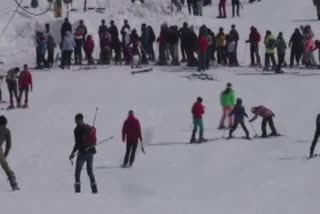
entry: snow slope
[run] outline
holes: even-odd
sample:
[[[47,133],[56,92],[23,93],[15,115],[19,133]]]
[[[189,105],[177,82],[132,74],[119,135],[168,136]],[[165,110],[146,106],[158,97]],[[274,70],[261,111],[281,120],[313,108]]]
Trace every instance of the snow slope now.
[[[179,67],[156,67],[153,72],[132,76],[130,67],[111,67],[90,71],[71,71],[33,72],[34,90],[30,98],[30,109],[24,110],[2,111],[8,118],[13,137],[13,146],[8,161],[15,172],[22,191],[11,193],[4,173],[0,173],[0,192],[1,210],[6,213],[90,213],[142,214],[146,213],[161,214],[165,213],[184,214],[204,213],[239,214],[298,214],[306,212],[315,212],[318,207],[319,181],[320,176],[318,159],[306,160],[315,125],[315,120],[320,104],[317,99],[319,73],[315,71],[302,71],[308,73],[281,75],[261,75],[253,69],[242,68],[209,70],[219,81],[189,80],[183,77],[193,72]],[[100,18],[115,19],[118,24],[126,17],[136,28],[143,22],[149,22],[156,26],[165,21],[180,24],[185,20],[198,26],[204,23],[216,30],[220,26],[227,28],[233,23],[237,25],[243,42],[251,25],[259,26],[261,32],[267,29],[277,32],[283,30],[286,39],[297,25],[308,23],[302,20],[312,19],[315,12],[312,2],[293,0],[271,0],[251,5],[244,5],[243,16],[238,19],[216,20],[217,10],[215,5],[206,9],[204,18],[188,17],[185,7],[183,14],[167,14],[161,7],[165,2],[153,0],[160,6],[143,5],[138,4],[133,7],[126,0],[110,1],[115,7],[104,15],[93,13],[71,13],[71,21],[85,18],[91,32],[95,34]],[[220,118],[219,95],[227,82],[232,82],[237,95],[243,99],[248,112],[252,105],[263,104],[271,108],[276,113],[275,124],[279,132],[287,135],[280,138],[248,141],[240,140],[222,140],[200,145],[188,145],[182,143],[189,141],[192,123],[190,109],[197,96],[203,96],[206,109],[204,121],[206,129],[205,136],[209,138],[222,136],[223,132],[216,129]],[[82,174],[82,194],[73,194],[73,168],[68,160],[73,144],[74,115],[81,111],[85,116],[85,121],[91,124],[97,105],[99,109],[96,125],[99,140],[112,135],[115,139],[99,146],[94,165],[99,191],[98,195],[91,195],[85,169]],[[58,29],[58,22],[49,14],[39,19],[18,15],[1,39],[1,57],[6,63],[2,69],[18,64],[33,63],[32,33],[49,20]],[[135,165],[130,169],[119,169],[125,150],[120,134],[122,123],[130,109],[134,110],[142,125],[146,155],[138,150]],[[14,8],[14,4],[1,1],[0,29],[4,26]],[[248,63],[248,51],[241,41],[239,59],[244,63]],[[317,36],[319,22],[310,22]],[[253,124],[260,134],[260,119]],[[235,131],[235,136],[243,136],[242,129]],[[250,135],[255,134],[247,122]],[[2,85],[6,101],[8,96]],[[293,5],[289,11],[287,5]]]

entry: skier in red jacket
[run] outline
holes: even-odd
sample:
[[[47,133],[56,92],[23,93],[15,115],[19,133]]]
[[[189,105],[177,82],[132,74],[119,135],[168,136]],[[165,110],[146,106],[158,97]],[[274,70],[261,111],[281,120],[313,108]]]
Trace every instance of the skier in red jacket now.
[[[190,143],[195,143],[197,142],[195,136],[198,128],[199,126],[199,138],[198,143],[205,142],[206,140],[207,139],[203,138],[203,132],[204,132],[202,116],[205,112],[204,110],[204,106],[202,104],[203,99],[200,97],[198,97],[196,102],[194,104],[191,111],[193,116],[193,129],[191,138]]]
[[[32,76],[30,72],[28,70],[28,65],[26,64],[25,63],[23,71],[20,73],[18,81],[19,87],[19,103],[18,101],[19,106],[17,107],[20,107],[22,96],[23,92],[25,92],[25,101],[23,106],[21,107],[26,108],[28,107],[28,99],[29,85],[30,87],[31,93],[33,88],[32,81]]]
[[[134,113],[131,109],[128,114],[128,118],[125,121],[123,125],[122,132],[122,140],[125,144],[126,141],[126,153],[124,159],[123,165],[122,166],[123,168],[127,167],[128,161],[129,163],[129,167],[131,167],[133,163],[134,162],[136,149],[138,145],[138,141],[142,142],[141,128],[139,120],[134,116]]]

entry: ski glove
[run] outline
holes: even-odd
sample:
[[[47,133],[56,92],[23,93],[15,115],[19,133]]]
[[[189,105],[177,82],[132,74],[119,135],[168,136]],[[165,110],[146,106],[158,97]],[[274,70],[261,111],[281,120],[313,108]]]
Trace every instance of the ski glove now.
[[[69,160],[72,160],[75,156],[74,152],[73,154],[72,152],[69,157]]]

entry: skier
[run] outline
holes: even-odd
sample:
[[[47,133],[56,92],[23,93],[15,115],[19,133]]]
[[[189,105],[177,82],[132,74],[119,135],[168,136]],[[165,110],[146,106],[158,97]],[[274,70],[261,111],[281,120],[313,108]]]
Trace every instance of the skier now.
[[[230,117],[234,115],[234,123],[232,127],[229,132],[229,136],[228,139],[232,138],[232,134],[237,128],[238,124],[240,124],[246,135],[246,139],[250,140],[249,132],[246,127],[244,119],[244,117],[248,117],[247,112],[246,114],[245,109],[242,105],[242,100],[241,98],[237,98],[235,107],[233,109],[229,114],[229,118]]]
[[[198,97],[196,102],[194,103],[191,111],[193,116],[193,129],[191,138],[190,143],[196,143],[196,134],[199,126],[199,138],[198,143],[204,142],[208,141],[203,137],[204,130],[202,116],[205,112],[204,110],[204,106],[202,105],[203,99],[200,97]]]
[[[283,37],[283,36],[282,32],[280,32],[277,38],[276,42],[278,58],[278,63],[277,67],[275,71],[277,73],[283,73],[283,71],[281,69],[283,62],[284,64],[285,59],[285,55],[287,47],[287,45]]]
[[[294,60],[296,60],[296,65],[299,66],[303,50],[304,49],[303,44],[303,37],[299,30],[299,28],[296,28],[290,39],[289,44],[289,49],[291,46],[290,63],[290,67],[293,67],[294,65]]]
[[[240,1],[238,0],[232,0],[232,13],[234,18],[235,16],[235,8],[236,10],[237,16],[240,17]]]
[[[3,169],[5,172],[8,178],[8,179],[13,191],[18,190],[20,190],[16,181],[15,175],[14,173],[9,166],[7,160],[6,160],[10,151],[11,147],[11,135],[10,130],[6,127],[7,123],[7,120],[5,116],[1,115],[0,118],[0,164]],[[2,146],[4,142],[5,140],[6,142],[6,147],[4,151],[3,150]]]
[[[250,123],[257,119],[258,117],[259,116],[263,118],[261,125],[262,133],[261,137],[265,138],[266,136],[267,138],[266,124],[268,123],[272,132],[271,133],[269,136],[278,136],[278,134],[275,128],[273,120],[273,117],[275,117],[274,113],[269,109],[262,105],[258,105],[260,106],[255,106],[251,108],[251,112],[254,114],[255,114],[253,118],[249,120]]]
[[[18,73],[20,70],[17,66],[16,68],[10,69],[7,74],[6,80],[10,97],[10,105],[8,106],[8,110],[14,108],[14,106],[13,95],[16,98],[17,106],[20,106],[18,94],[17,89],[17,77]]]
[[[31,93],[33,88],[32,81],[32,76],[30,72],[28,70],[28,65],[26,64],[25,63],[23,71],[20,73],[18,81],[19,85],[19,104],[20,106],[21,104],[21,102],[23,93],[25,93],[25,98],[24,105],[21,107],[26,108],[28,107],[28,101],[29,85]]]
[[[260,34],[254,26],[253,25],[250,29],[250,33],[249,38],[246,42],[246,43],[250,43],[250,54],[251,62],[250,66],[261,66],[261,62],[259,52],[259,43],[261,39],[261,35]],[[255,56],[256,58],[257,64],[255,64]]]
[[[120,166],[124,168],[128,166],[127,165],[129,162],[129,167],[131,167],[135,159],[136,148],[137,148],[139,140],[142,144],[141,126],[139,121],[134,115],[134,113],[131,109],[128,114],[128,117],[124,122],[122,129],[122,141],[127,144],[126,145],[126,153],[124,159],[124,163]]]
[[[320,19],[320,0],[313,0],[313,2],[315,6],[317,9],[317,15],[319,21]]]
[[[63,43],[64,36],[65,36],[67,31],[72,32],[72,25],[70,23],[68,18],[65,18],[61,28],[61,43]]]
[[[226,88],[221,94],[220,97],[220,103],[222,107],[222,115],[218,129],[225,129],[224,122],[226,118],[231,112],[233,109],[234,104],[235,106],[235,94],[232,88],[232,84],[231,83],[227,83]],[[231,117],[229,117],[229,123],[228,127],[231,128],[232,128],[233,122],[233,118]]]
[[[272,64],[272,70],[275,70],[276,68],[276,61],[274,56],[275,50],[274,50],[276,46],[276,41],[271,32],[272,31],[267,30],[266,33],[265,40],[264,38],[264,43],[266,48],[265,57],[265,66],[263,70],[265,71],[269,71],[270,60],[271,58]]]
[[[316,129],[312,143],[310,149],[309,158],[312,158],[314,155],[314,150],[320,135],[320,115],[319,113],[316,119]]]
[[[91,127],[83,122],[83,115],[80,113],[75,116],[75,122],[77,125],[75,129],[74,128],[75,143],[74,147],[69,157],[69,160],[73,161],[72,160],[75,156],[76,152],[78,152],[77,155],[76,165],[75,172],[75,184],[74,186],[76,194],[81,192],[81,185],[80,180],[82,167],[86,162],[88,177],[89,175],[91,185],[92,193],[98,193],[96,182],[93,171],[93,157],[96,152],[96,151],[95,147],[87,147],[88,141],[91,137],[91,130],[88,129],[93,127]]]
[[[61,68],[64,69],[66,65],[69,69],[70,68],[71,62],[71,58],[72,52],[75,46],[75,43],[74,38],[71,32],[69,31],[67,31],[61,45],[62,53]]]
[[[90,65],[94,64],[94,60],[92,55],[95,47],[95,45],[91,35],[88,35],[86,40],[85,43],[84,47],[88,61],[88,65]]]
[[[219,7],[218,5],[219,11],[219,16],[216,18],[227,18],[226,13],[226,1],[228,0],[220,0],[219,3]]]

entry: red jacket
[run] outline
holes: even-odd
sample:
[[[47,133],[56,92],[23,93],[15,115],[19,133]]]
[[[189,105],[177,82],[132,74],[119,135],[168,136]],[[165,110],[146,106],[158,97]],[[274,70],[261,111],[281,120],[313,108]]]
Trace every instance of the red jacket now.
[[[94,42],[91,38],[90,41],[88,38],[85,43],[85,50],[87,53],[92,54],[95,46]]]
[[[30,72],[26,70],[24,70],[20,73],[18,81],[19,85],[19,88],[28,88],[30,84],[31,88],[32,91],[32,77]]]
[[[199,38],[200,48],[200,52],[203,53],[207,53],[208,47],[208,39],[205,37],[201,37]]]
[[[204,108],[204,107],[201,103],[197,102],[195,102],[192,108],[192,112],[194,120],[195,119],[202,119],[202,115],[205,113]]]
[[[132,115],[130,115],[125,121],[123,125],[122,132],[122,140],[124,143],[126,139],[127,142],[137,142],[139,138],[141,142],[142,141],[141,130],[141,128],[139,120],[137,119]]]

